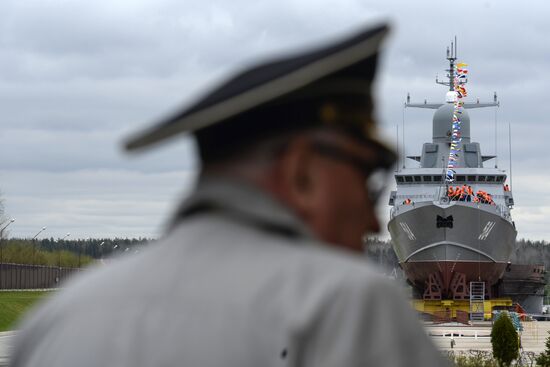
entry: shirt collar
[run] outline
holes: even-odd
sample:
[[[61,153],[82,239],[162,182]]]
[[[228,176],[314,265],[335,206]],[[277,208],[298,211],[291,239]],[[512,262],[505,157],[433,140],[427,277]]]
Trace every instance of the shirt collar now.
[[[194,192],[182,204],[176,213],[172,227],[180,221],[195,214],[212,211],[227,215],[256,227],[293,237],[300,237],[313,238],[312,234],[302,221],[288,208],[267,193],[256,186],[240,180],[219,176],[205,176],[200,178]]]

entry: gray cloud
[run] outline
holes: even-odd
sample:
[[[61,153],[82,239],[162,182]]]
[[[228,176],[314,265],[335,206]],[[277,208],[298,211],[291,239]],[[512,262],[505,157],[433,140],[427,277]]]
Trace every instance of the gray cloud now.
[[[32,236],[43,226],[49,227],[42,236],[51,237],[61,237],[69,231],[73,237],[150,237],[157,236],[180,200],[191,186],[196,173],[183,171],[160,173],[141,173],[129,171],[109,170],[89,170],[62,172],[14,171],[0,171],[0,175],[3,185],[3,194],[9,200],[10,216],[17,218],[16,223],[10,227],[12,235],[26,237]]]
[[[196,157],[194,141],[190,138],[178,140],[177,144],[167,144],[161,149],[154,150],[148,154],[131,156],[123,155],[120,141],[120,137],[124,135],[120,130],[83,131],[39,129],[13,129],[3,131],[0,137],[3,141],[2,152],[9,153],[9,159],[5,159],[2,165],[4,169],[13,170],[31,170],[47,172],[65,172],[86,169],[123,169],[144,172],[164,172],[176,170],[195,170],[199,167]]]
[[[526,192],[531,192],[531,176],[544,181],[550,178],[544,169],[544,149],[550,131],[545,122],[546,86],[550,84],[546,63],[550,56],[546,43],[550,30],[546,17],[549,5],[540,0],[522,6],[495,1],[464,1],[455,10],[446,2],[366,1],[256,1],[211,2],[164,0],[93,1],[37,0],[0,2],[0,98],[3,107],[0,122],[0,182],[7,214],[21,217],[11,234],[28,236],[34,228],[49,224],[55,234],[71,231],[84,237],[97,233],[128,236],[153,235],[180,187],[188,189],[198,165],[191,141],[177,138],[172,144],[132,158],[120,153],[122,138],[192,101],[234,70],[282,51],[300,50],[373,21],[390,18],[395,27],[381,59],[378,85],[379,116],[386,136],[395,141],[395,125],[402,125],[402,106],[408,91],[414,101],[443,101],[445,88],[434,84],[435,75],[444,76],[445,48],[456,34],[459,41],[459,56],[470,64],[470,99],[491,100],[495,90],[502,104],[498,111],[500,167],[507,168],[507,123],[512,123],[515,179],[517,196],[516,221],[524,237],[549,238],[542,219],[550,204],[539,207]],[[418,154],[422,143],[431,139],[431,111],[406,110],[407,154]],[[471,114],[474,139],[481,142],[484,154],[494,153],[493,111],[476,111]],[[134,202],[143,204],[136,214]]]

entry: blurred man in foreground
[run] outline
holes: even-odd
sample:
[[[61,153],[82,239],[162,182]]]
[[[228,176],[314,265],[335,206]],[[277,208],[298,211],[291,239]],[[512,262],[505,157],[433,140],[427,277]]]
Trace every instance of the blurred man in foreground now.
[[[392,283],[367,267],[361,255],[364,234],[380,230],[374,211],[383,183],[376,172],[388,170],[396,157],[377,139],[371,91],[379,45],[387,30],[384,26],[365,30],[342,41],[321,48],[266,63],[239,74],[179,114],[129,141],[129,149],[142,148],[182,132],[192,132],[197,138],[203,166],[195,192],[181,206],[167,234],[146,252],[106,269],[84,275],[37,312],[23,326],[13,360],[13,366],[382,366],[442,366],[442,359],[416,321],[413,312]]]

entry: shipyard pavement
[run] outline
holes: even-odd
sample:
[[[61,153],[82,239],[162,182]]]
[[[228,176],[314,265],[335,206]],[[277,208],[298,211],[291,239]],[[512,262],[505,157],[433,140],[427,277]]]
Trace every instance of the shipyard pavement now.
[[[10,354],[11,349],[13,345],[13,338],[16,332],[12,331],[7,331],[9,332],[0,332],[0,367],[7,366],[8,364],[8,358]]]
[[[447,324],[441,325],[425,324],[425,328],[434,343],[439,349],[444,351],[451,350],[451,334],[455,342],[454,351],[483,350],[492,351],[490,336],[491,330],[491,322],[481,322],[472,326],[468,326],[457,324]],[[521,333],[521,339],[523,350],[538,353],[545,351],[545,340],[549,336],[550,326],[550,321],[533,321],[529,322],[521,322],[524,329]]]

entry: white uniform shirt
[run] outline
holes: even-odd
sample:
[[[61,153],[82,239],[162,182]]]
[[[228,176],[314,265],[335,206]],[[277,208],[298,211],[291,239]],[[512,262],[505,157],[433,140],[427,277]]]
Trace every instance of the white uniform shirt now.
[[[184,204],[171,229],[163,239],[149,245],[147,250],[104,268],[87,272],[50,300],[28,319],[18,336],[12,366],[54,366],[59,367],[116,366],[120,367],[159,366],[231,367],[308,366],[317,367],[382,366],[441,366],[446,364],[417,321],[414,313],[392,281],[375,272],[362,258],[315,241],[297,218],[279,204],[251,187],[228,182],[205,181],[200,183],[194,195]]]

